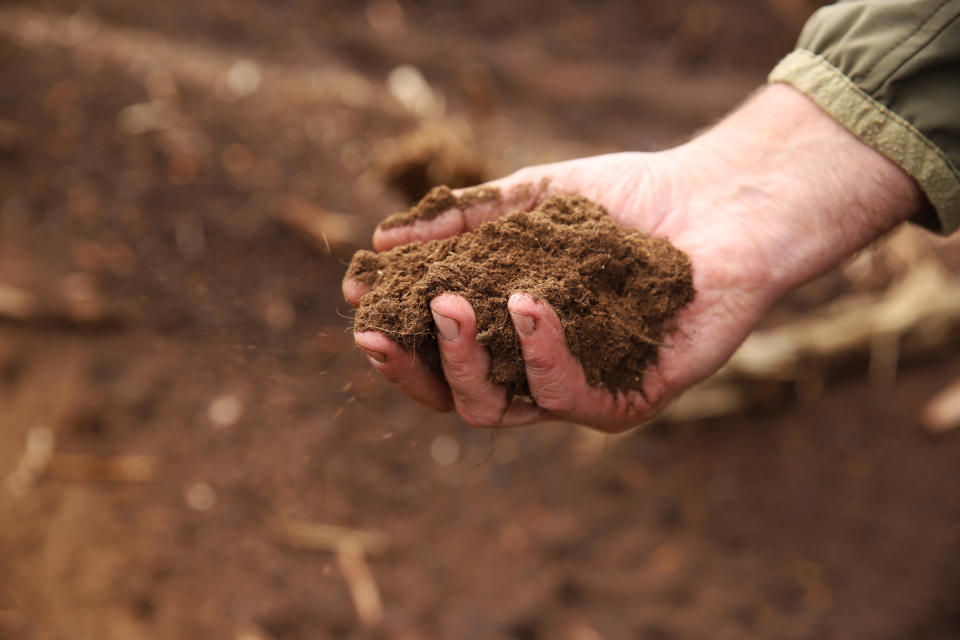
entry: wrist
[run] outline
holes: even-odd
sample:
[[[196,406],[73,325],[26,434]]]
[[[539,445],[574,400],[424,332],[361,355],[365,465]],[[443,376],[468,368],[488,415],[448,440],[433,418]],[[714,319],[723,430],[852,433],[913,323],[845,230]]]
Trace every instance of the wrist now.
[[[759,266],[758,281],[774,298],[827,270],[916,213],[923,204],[923,195],[914,180],[894,163],[850,133],[803,94],[787,85],[770,85],[712,129],[672,152],[687,182],[683,190],[689,194],[685,215],[695,217],[726,216],[728,222],[741,226],[743,264]]]

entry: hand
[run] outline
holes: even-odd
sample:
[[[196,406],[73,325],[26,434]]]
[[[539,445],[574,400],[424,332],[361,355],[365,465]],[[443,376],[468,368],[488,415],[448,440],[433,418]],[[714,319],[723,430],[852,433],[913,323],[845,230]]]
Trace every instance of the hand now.
[[[666,337],[657,364],[644,372],[643,391],[613,392],[587,385],[583,370],[566,348],[563,330],[552,308],[520,292],[511,296],[507,304],[521,343],[533,404],[509,398],[505,389],[488,382],[489,353],[474,340],[477,331],[474,311],[464,298],[446,293],[431,300],[443,370],[443,378],[377,331],[356,332],[355,339],[376,369],[412,399],[435,411],[454,407],[468,424],[489,427],[527,424],[545,419],[565,419],[608,431],[624,430],[653,416],[686,388],[717,370],[732,354],[775,300],[786,291],[828,269],[914,213],[922,205],[922,196],[911,178],[890,161],[855,138],[800,93],[782,84],[768,87],[715,128],[685,145],[660,153],[621,153],[528,168],[489,184],[507,195],[502,201],[447,211],[434,219],[375,233],[373,246],[380,251],[416,240],[424,241],[460,233],[519,208],[530,209],[555,193],[580,193],[601,203],[619,224],[668,239],[691,257],[696,298],[677,317],[678,331]],[[366,290],[356,281],[343,282],[344,296],[355,305]]]

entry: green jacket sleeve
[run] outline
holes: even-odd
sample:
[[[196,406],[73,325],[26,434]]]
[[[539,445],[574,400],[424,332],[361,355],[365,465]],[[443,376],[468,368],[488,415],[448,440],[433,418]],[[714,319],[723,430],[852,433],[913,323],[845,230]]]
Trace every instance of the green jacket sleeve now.
[[[847,0],[822,8],[811,17],[802,32],[796,49],[782,60],[771,72],[769,82],[787,82],[806,94],[854,134],[898,164],[917,181],[932,206],[915,221],[947,235],[960,227],[960,50],[960,0]]]

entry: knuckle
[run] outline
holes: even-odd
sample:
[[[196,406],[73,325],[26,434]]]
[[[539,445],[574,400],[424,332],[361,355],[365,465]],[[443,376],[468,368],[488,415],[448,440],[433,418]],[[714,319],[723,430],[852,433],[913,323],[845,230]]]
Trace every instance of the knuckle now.
[[[478,427],[492,427],[500,424],[502,415],[502,404],[488,394],[466,395],[454,393],[454,399],[456,408],[459,415],[469,426]]]
[[[535,167],[524,167],[517,170],[512,173],[508,177],[516,181],[528,181],[534,178],[535,171]]]
[[[486,412],[477,412],[471,409],[464,408],[458,405],[458,412],[462,420],[468,425],[472,427],[482,428],[496,426],[499,422],[498,418],[492,416],[486,415]]]
[[[445,353],[442,358],[443,362],[443,371],[448,380],[454,383],[461,383],[473,380],[478,369],[472,359],[461,353]]]
[[[527,373],[536,377],[545,377],[553,373],[555,366],[555,360],[549,353],[537,352],[532,352],[524,355],[524,362]]]
[[[545,391],[541,391],[535,394],[535,398],[538,405],[547,411],[561,414],[569,412],[573,405],[573,400],[567,393],[558,393],[552,390]]]

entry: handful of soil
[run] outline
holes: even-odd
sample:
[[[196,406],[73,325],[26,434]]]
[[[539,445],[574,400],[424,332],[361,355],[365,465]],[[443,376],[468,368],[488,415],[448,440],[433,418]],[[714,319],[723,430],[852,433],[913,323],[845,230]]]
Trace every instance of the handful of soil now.
[[[361,299],[354,321],[356,331],[379,330],[406,349],[414,349],[430,368],[441,370],[436,333],[429,306],[430,299],[444,292],[459,294],[471,303],[477,316],[478,341],[491,351],[490,381],[505,386],[511,394],[529,394],[520,347],[506,306],[509,295],[523,291],[550,304],[560,318],[570,352],[582,363],[588,383],[614,391],[641,389],[644,368],[656,361],[661,339],[675,313],[694,298],[690,258],[668,241],[619,227],[601,206],[582,196],[554,196],[532,211],[517,211],[457,236],[423,243],[416,242],[383,252],[359,251],[353,257],[347,275],[373,288]]]

